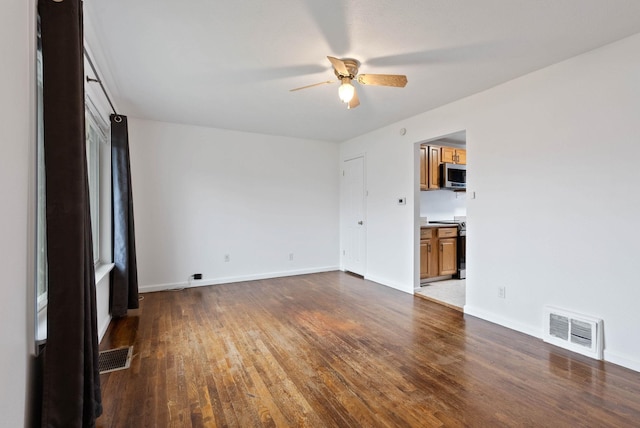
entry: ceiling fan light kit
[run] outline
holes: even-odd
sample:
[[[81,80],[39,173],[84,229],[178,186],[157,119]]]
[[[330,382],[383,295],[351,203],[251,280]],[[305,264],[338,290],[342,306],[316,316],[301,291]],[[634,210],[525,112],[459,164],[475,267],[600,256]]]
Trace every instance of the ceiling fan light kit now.
[[[407,79],[405,75],[365,74],[358,75],[360,61],[350,58],[339,59],[334,57],[329,56],[327,57],[332,64],[334,69],[334,73],[338,78],[341,84],[338,90],[338,94],[341,101],[347,104],[347,108],[351,109],[356,107],[360,104],[357,93],[352,83],[353,79],[362,85],[404,87],[407,83]],[[295,91],[325,84],[333,83],[335,81],[326,81],[289,90]]]
[[[341,79],[341,84],[338,89],[339,98],[345,103],[349,103],[353,99],[355,92],[355,87],[351,83],[351,79],[347,77]]]

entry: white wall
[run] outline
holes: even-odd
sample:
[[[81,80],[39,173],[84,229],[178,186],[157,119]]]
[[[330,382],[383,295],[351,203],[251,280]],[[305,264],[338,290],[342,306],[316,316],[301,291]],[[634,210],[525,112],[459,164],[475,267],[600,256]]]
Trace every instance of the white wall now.
[[[640,207],[640,183],[638,121],[640,110],[640,34],[544,69],[473,96],[354,139],[341,145],[341,157],[366,152],[368,185],[368,253],[367,276],[387,280],[382,282],[410,293],[417,278],[418,205],[399,210],[393,198],[401,193],[417,196],[417,150],[414,143],[466,129],[468,157],[468,195],[475,190],[478,199],[467,199],[467,268],[468,272],[466,312],[540,337],[542,330],[542,308],[546,303],[605,319],[605,359],[640,371],[640,321],[637,261],[640,254],[640,229],[635,227]],[[497,287],[506,286],[506,299],[498,299]],[[407,128],[406,136],[399,136],[398,129]]]
[[[203,273],[204,279],[198,285],[338,269],[338,234],[339,204],[338,145],[331,143],[132,119],[129,125],[138,269],[141,291],[185,286],[190,274]],[[225,253],[230,255],[230,262],[224,262]],[[289,253],[294,253],[293,261],[289,260]]]
[[[34,202],[30,178],[34,176],[35,121],[34,117],[35,59],[35,10],[33,1],[8,0],[3,2],[0,17],[0,56],[2,63],[0,70],[0,150],[0,193],[2,200],[0,207],[0,270],[2,277],[0,284],[0,341],[2,349],[0,356],[0,403],[1,426],[20,427],[25,425],[27,385],[29,372],[29,355],[34,337],[34,318],[33,264],[33,223],[30,219]]]
[[[98,341],[99,343],[104,336],[109,326],[111,319],[109,304],[110,300],[110,275],[107,274],[96,281],[96,314]]]
[[[420,217],[426,218],[430,221],[439,220],[453,220],[454,216],[466,216],[466,202],[467,196],[465,192],[455,192],[447,190],[433,190],[429,191],[420,191]]]
[[[408,243],[407,226],[414,223],[414,206],[419,207],[415,202],[418,198],[418,190],[414,189],[414,169],[419,168],[418,147],[408,143],[414,138],[408,130],[406,136],[400,136],[398,130],[402,127],[387,127],[373,133],[340,144],[340,156],[343,161],[359,155],[365,155],[366,219],[366,259],[364,277],[376,282],[411,293],[413,292],[413,285],[417,280],[414,270],[414,249]],[[341,233],[341,247],[346,247],[346,235]],[[397,200],[402,197],[406,198],[406,205],[398,205]],[[341,215],[342,230],[346,230],[346,219]]]

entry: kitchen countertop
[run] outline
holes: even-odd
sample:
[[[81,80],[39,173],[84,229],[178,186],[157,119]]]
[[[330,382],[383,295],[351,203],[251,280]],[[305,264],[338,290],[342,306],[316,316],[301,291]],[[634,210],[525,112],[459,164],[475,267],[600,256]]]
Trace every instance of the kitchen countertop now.
[[[427,223],[422,223],[421,221],[420,226],[421,229],[436,228],[456,228],[458,227],[454,224],[447,224]]]

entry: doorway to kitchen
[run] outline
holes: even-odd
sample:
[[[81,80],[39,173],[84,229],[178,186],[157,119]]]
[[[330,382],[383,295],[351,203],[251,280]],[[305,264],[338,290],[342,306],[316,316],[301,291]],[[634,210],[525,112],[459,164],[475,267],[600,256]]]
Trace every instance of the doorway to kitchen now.
[[[466,301],[466,168],[466,131],[461,131],[438,138],[418,143],[416,149],[420,160],[419,181],[419,195],[416,199],[418,217],[415,222],[418,229],[419,260],[415,261],[419,268],[419,279],[414,291],[416,295],[462,311]]]

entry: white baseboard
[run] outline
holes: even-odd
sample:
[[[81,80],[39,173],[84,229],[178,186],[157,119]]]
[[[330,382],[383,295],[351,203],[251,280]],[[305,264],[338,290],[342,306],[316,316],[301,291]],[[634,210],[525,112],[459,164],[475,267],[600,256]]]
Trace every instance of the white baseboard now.
[[[537,338],[541,339],[543,335],[543,327],[537,328],[532,326],[514,321],[512,320],[478,308],[466,304],[463,309],[464,313],[502,326]]]
[[[620,354],[612,351],[607,351],[605,348],[604,353],[604,360],[611,363],[624,367],[637,372],[640,372],[640,360],[634,358],[627,355]]]
[[[380,284],[406,293],[413,294],[414,288],[412,284],[408,287],[403,284],[401,284],[379,277],[369,275],[365,275],[364,278],[367,280],[375,282]]]
[[[139,293],[144,293],[161,291],[172,290],[180,289],[189,287],[189,282],[185,282],[175,283],[155,284],[151,285],[139,285]]]
[[[139,286],[139,292],[143,293],[196,287],[232,283],[291,276],[325,272],[334,271],[338,270],[338,266],[327,266],[325,267],[313,268],[290,271],[270,272],[266,273],[240,276],[217,278],[206,278],[199,280],[191,280],[186,282]]]

